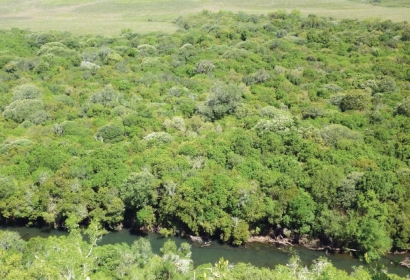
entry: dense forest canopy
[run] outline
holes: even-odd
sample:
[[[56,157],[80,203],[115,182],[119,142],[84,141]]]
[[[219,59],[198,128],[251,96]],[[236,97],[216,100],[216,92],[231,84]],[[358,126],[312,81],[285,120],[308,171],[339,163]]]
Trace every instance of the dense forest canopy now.
[[[0,220],[5,223],[49,224],[56,227],[67,227],[67,218],[73,216],[83,225],[97,220],[106,229],[116,230],[128,225],[149,230],[160,229],[164,234],[186,233],[211,236],[236,245],[246,242],[251,235],[270,233],[298,239],[307,236],[318,238],[334,247],[356,249],[368,260],[376,259],[390,250],[410,249],[410,25],[388,21],[338,20],[313,16],[301,17],[299,12],[280,12],[257,16],[239,13],[204,11],[175,20],[180,28],[175,34],[154,33],[143,35],[125,29],[118,37],[75,36],[65,32],[47,32],[35,33],[18,29],[0,32]]]

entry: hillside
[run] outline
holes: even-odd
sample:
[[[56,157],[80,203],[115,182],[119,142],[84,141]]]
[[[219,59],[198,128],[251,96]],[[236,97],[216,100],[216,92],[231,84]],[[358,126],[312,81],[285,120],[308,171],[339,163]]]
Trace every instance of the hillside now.
[[[410,247],[410,138],[410,29],[408,24],[379,21],[338,20],[281,12],[260,16],[225,12],[213,13],[203,12],[179,18],[176,22],[180,29],[173,34],[159,33],[142,35],[128,30],[117,36],[79,36],[56,32],[33,33],[17,29],[1,32],[0,51],[0,220],[5,223],[21,222],[31,224],[44,223],[57,227],[65,226],[67,217],[75,217],[77,223],[87,224],[92,220],[99,221],[106,229],[120,229],[124,225],[171,234],[181,232],[212,236],[233,244],[242,244],[252,235],[272,233],[296,239],[306,236],[321,239],[324,244],[339,248],[354,248],[367,260],[376,259],[389,250],[404,250]]]

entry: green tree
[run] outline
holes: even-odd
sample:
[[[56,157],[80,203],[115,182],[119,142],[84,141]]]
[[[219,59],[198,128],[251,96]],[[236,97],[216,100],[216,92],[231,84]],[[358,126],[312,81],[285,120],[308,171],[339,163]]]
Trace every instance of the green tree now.
[[[20,235],[16,232],[14,232],[6,230],[7,231],[0,231],[0,250],[11,250],[19,252],[24,252],[26,244],[26,242],[25,241],[21,239]]]
[[[113,143],[120,142],[124,137],[124,128],[121,126],[114,124],[109,124],[103,126],[99,128],[96,134],[96,139],[102,141],[100,142]]]
[[[387,252],[388,252],[392,245],[392,242],[383,226],[376,220],[374,218],[364,217],[359,225],[359,231],[357,236],[358,240],[359,247],[364,253],[364,257],[367,262],[380,259],[379,258]]]
[[[284,221],[286,225],[297,230],[301,234],[310,233],[315,218],[316,204],[313,200],[309,193],[305,192],[306,191],[301,190],[298,196],[289,202],[288,208],[284,217]]]
[[[144,206],[141,210],[137,211],[137,217],[138,223],[142,225],[144,228],[151,229],[156,221],[156,219],[153,206],[148,205],[146,206]]]
[[[39,97],[41,93],[41,90],[36,86],[32,84],[25,84],[15,88],[14,91],[13,101],[19,100],[30,99],[35,99]]]
[[[370,97],[367,93],[363,92],[351,92],[343,96],[342,100],[340,104],[340,108],[342,111],[353,110],[362,110],[366,109],[369,105],[370,101]]]
[[[152,206],[156,204],[157,194],[156,190],[158,186],[158,182],[153,175],[147,172],[140,172],[138,173],[131,173],[125,181],[121,184],[120,189],[120,193],[123,200],[127,208],[136,209],[140,209],[146,206]]]
[[[44,105],[41,100],[33,99],[24,99],[22,100],[18,100],[14,101],[7,106],[3,112],[3,117],[14,121],[18,123],[21,123],[26,120],[29,121],[36,119],[40,112],[44,112]],[[40,122],[46,121],[43,118]]]
[[[220,119],[226,115],[234,112],[234,111],[240,103],[242,95],[242,89],[235,85],[219,83],[212,87],[205,103],[197,108],[198,112],[211,120],[216,120]]]

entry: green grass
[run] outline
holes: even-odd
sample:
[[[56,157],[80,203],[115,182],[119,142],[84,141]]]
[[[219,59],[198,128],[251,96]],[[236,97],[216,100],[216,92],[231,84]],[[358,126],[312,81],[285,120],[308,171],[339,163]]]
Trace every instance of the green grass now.
[[[387,7],[405,7],[410,8],[410,1],[406,0],[381,0],[383,1],[379,4],[382,6]],[[410,18],[410,15],[407,16]]]
[[[330,16],[336,18],[353,18],[364,19],[371,18],[390,19],[394,21],[408,20],[410,13],[410,0],[382,0],[381,5],[373,5],[366,0],[256,0],[252,1],[246,0],[118,0],[40,0],[36,1],[24,0],[0,0],[0,29],[7,29],[15,27],[37,31],[52,30],[64,30],[79,34],[90,33],[98,33],[106,35],[119,34],[121,29],[128,28],[141,33],[156,31],[174,32],[177,28],[172,22],[178,16],[207,9],[211,11],[228,10],[236,12],[243,11],[248,13],[263,14],[279,10],[300,10],[304,15],[315,14],[322,16]]]

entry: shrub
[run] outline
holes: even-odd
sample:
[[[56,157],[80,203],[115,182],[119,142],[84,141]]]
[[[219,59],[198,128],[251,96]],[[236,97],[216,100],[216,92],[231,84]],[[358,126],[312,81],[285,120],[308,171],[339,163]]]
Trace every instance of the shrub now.
[[[67,106],[73,107],[75,105],[75,101],[70,96],[64,95],[57,95],[56,97],[55,95],[54,101],[57,103],[61,103]]]
[[[410,98],[408,97],[407,97],[400,103],[398,105],[396,109],[396,113],[402,115],[406,115],[404,116],[410,117]]]
[[[286,36],[288,32],[286,31],[288,30],[281,29],[280,31],[279,29],[276,33],[276,37],[278,38],[282,38]]]
[[[143,45],[138,45],[137,49],[139,54],[140,55],[144,57],[152,55],[156,53],[157,51],[157,49],[155,47],[148,44],[141,44]]]
[[[398,91],[399,90],[394,79],[390,77],[385,77],[378,82],[378,91],[384,93],[393,93]]]
[[[33,145],[33,142],[27,139],[17,139],[16,141],[10,142],[6,141],[5,143],[1,144],[0,145],[0,154],[6,154],[12,149],[16,149],[20,147],[30,146]],[[8,188],[11,188],[11,185],[8,185],[7,182],[3,181],[4,177],[0,177],[0,186],[1,186]],[[4,198],[2,195],[1,191],[2,191],[1,187],[0,188],[0,198]]]
[[[56,38],[54,34],[46,33],[35,33],[29,35],[29,39],[33,40],[32,41],[31,43],[36,46],[39,47],[47,43],[53,42],[56,41]]]
[[[149,70],[153,71],[155,70],[159,70],[164,67],[161,61],[158,57],[145,57],[142,61],[141,65],[141,69],[144,71],[148,71]]]
[[[168,94],[175,97],[181,97],[182,95],[187,93],[188,91],[188,89],[184,87],[185,88],[181,88],[179,87],[175,86],[173,87],[168,90]]]
[[[91,49],[86,49],[81,55],[82,60],[86,62],[93,62],[97,60],[99,56],[98,54],[98,50],[95,48],[89,48]]]
[[[50,116],[47,111],[43,110],[38,110],[40,111],[36,111],[30,116],[29,120],[33,123],[36,124],[40,124],[44,122],[49,119]]]
[[[176,116],[171,119],[173,120],[167,119],[165,120],[163,124],[165,128],[173,128],[178,130],[184,132],[186,131],[186,127],[185,122],[183,118],[178,116]]]
[[[118,103],[120,96],[121,95],[117,92],[115,90],[111,84],[105,86],[103,90],[99,93],[94,94],[91,98],[92,103],[98,103],[103,105],[106,107],[113,107]]]
[[[195,67],[195,73],[199,73],[206,74],[208,73],[215,68],[215,66],[213,62],[208,60],[202,60],[196,64]]]
[[[16,57],[14,54],[6,52],[0,52],[0,68],[2,68],[6,66],[6,65],[10,63],[17,58]]]
[[[169,134],[165,132],[153,132],[144,137],[143,140],[150,141],[155,140],[161,143],[168,143],[173,141],[173,137]]]
[[[314,119],[318,117],[323,117],[324,113],[322,108],[319,108],[315,106],[316,107],[310,107],[306,108],[303,112],[303,119],[305,119],[309,118]]]
[[[401,40],[404,41],[410,41],[410,28],[406,28],[402,33]]]
[[[123,60],[122,56],[119,54],[115,52],[109,52],[104,58],[104,63],[106,64],[110,64],[110,65],[114,64]]]
[[[263,107],[259,110],[259,114],[263,117],[273,118],[285,115],[289,117],[291,116],[289,113],[283,110],[277,108],[273,106],[265,106],[267,107]]]
[[[226,115],[234,112],[237,107],[240,103],[241,98],[242,94],[242,89],[235,85],[231,85],[225,84],[220,83],[211,88],[211,91],[207,99],[203,105],[197,108],[197,111],[201,114],[212,120],[220,119]]]
[[[10,119],[18,123],[21,123],[26,120],[30,120],[31,122],[31,117],[38,118],[35,114],[36,112],[45,110],[44,109],[44,105],[42,101],[34,99],[26,99],[22,100],[19,100],[13,101],[10,105],[6,107],[3,113],[3,117],[7,118],[5,119]]]
[[[82,61],[80,65],[81,68],[83,69],[92,70],[90,71],[95,71],[101,68],[100,67],[100,66],[94,63],[87,61]]]
[[[342,99],[340,103],[340,108],[342,111],[353,110],[363,110],[367,108],[369,104],[370,100],[370,96],[369,95],[363,92],[353,92],[346,94]]]
[[[358,192],[357,187],[358,182],[360,181],[364,174],[365,173],[359,172],[353,172],[349,174],[348,174],[345,179],[343,179],[338,188],[337,197],[337,203],[343,207],[343,208],[347,209],[355,206],[357,199]]]
[[[67,135],[71,135],[84,137],[89,136],[91,137],[93,135],[92,131],[82,124],[78,122],[72,121],[66,121],[55,127],[57,128],[56,129],[55,133],[60,134]]]
[[[36,86],[32,84],[26,84],[19,86],[14,89],[14,94],[13,101],[19,100],[30,99],[36,99],[41,94],[41,90]]]
[[[2,252],[9,250],[14,250],[19,252],[23,252],[25,249],[26,244],[24,240],[21,238],[19,233],[13,231],[9,231],[8,230],[0,232],[0,249],[5,250]]]
[[[121,141],[124,137],[124,128],[121,126],[114,124],[109,124],[99,128],[96,134],[96,139],[106,143],[115,143]]]
[[[257,131],[258,135],[262,135],[266,132],[270,132],[289,131],[289,130],[293,125],[293,119],[285,115],[275,117],[273,120],[265,120],[263,119],[258,121],[258,122],[254,128]]]
[[[38,63],[33,69],[34,72],[38,74],[42,74],[48,71],[49,69],[50,71],[50,65],[49,63],[45,61],[42,61]]]
[[[47,43],[41,46],[40,51],[39,49],[38,55],[51,54],[56,55],[54,56],[68,57],[72,56],[77,55],[77,52],[68,48],[63,44],[59,42],[50,42],[52,43]]]
[[[353,131],[346,127],[342,125],[334,124],[335,125],[330,125],[322,129],[320,133],[322,138],[325,142],[327,145],[334,146],[341,140],[346,139],[357,142],[362,142],[362,136],[359,132]]]
[[[246,85],[250,85],[255,84],[262,83],[270,79],[270,74],[264,69],[260,69],[255,73],[251,75],[244,76],[243,81]]]

